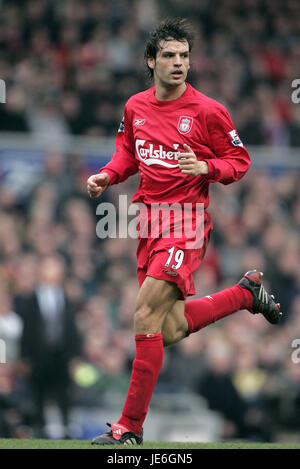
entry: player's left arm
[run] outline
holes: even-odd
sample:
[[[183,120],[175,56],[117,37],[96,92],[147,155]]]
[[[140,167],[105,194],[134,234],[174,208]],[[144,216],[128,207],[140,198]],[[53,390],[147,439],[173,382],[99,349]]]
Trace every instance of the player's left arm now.
[[[251,162],[250,157],[239,137],[234,125],[228,112],[225,107],[220,104],[207,114],[207,136],[208,144],[215,154],[215,158],[205,160],[208,166],[207,180],[210,182],[220,182],[224,184],[229,184],[242,178],[249,169]]]

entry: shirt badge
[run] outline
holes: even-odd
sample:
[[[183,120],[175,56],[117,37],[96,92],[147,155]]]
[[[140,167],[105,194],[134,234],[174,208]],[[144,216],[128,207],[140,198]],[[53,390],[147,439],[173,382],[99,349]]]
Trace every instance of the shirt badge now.
[[[229,134],[231,138],[232,138],[231,143],[235,146],[243,147],[243,144],[238,135],[236,130],[235,129],[231,131],[230,130]]]
[[[193,123],[193,118],[186,116],[180,116],[178,123],[178,127],[177,125],[178,130],[181,134],[185,134],[189,133],[192,127]]]

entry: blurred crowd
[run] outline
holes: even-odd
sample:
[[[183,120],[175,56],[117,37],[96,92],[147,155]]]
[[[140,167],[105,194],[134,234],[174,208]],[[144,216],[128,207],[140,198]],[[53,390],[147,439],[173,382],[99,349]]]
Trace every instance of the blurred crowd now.
[[[14,196],[12,190],[3,186],[0,191],[0,254],[1,258],[0,319],[0,337],[6,344],[6,365],[0,365],[0,435],[23,436],[30,428],[38,435],[43,435],[45,424],[45,405],[52,400],[57,403],[67,430],[70,406],[105,406],[105,395],[117,390],[126,394],[134,351],[132,322],[135,300],[138,289],[135,254],[136,239],[99,239],[96,235],[98,199],[89,199],[86,194],[86,179],[91,170],[78,158],[76,164],[66,156],[57,154],[54,166],[52,153],[46,161],[43,177],[24,200]],[[266,287],[280,300],[284,318],[281,326],[272,326],[261,316],[254,316],[246,311],[239,312],[190,336],[176,346],[165,349],[164,365],[155,392],[178,392],[189,390],[203,396],[211,408],[224,416],[224,438],[236,437],[266,439],[276,438],[279,430],[294,431],[299,427],[300,395],[300,352],[293,348],[300,337],[300,193],[297,172],[285,171],[278,173],[254,169],[238,183],[228,186],[216,185],[212,186],[210,210],[214,221],[214,232],[205,260],[195,276],[198,298],[235,284],[246,270],[257,268],[264,271]],[[120,185],[111,187],[102,198],[118,206],[119,194],[132,195],[138,182],[133,178]]]
[[[299,17],[297,0],[237,0],[219,1],[177,0],[105,1],[8,1],[2,0],[0,7],[0,77],[7,82],[7,104],[0,106],[0,130],[30,132],[56,139],[67,134],[110,136],[115,135],[127,97],[147,87],[143,55],[144,44],[148,33],[162,17],[169,15],[190,17],[197,31],[190,80],[199,90],[224,103],[229,110],[245,144],[300,146],[300,107],[291,103],[291,81],[300,75]],[[104,406],[106,393],[118,390],[126,394],[135,350],[132,329],[133,310],[138,289],[136,274],[136,241],[131,239],[98,239],[96,233],[98,200],[88,199],[86,192],[86,179],[93,171],[80,156],[48,153],[39,182],[21,199],[9,186],[0,186],[0,346],[5,342],[6,364],[0,363],[0,437],[46,436],[46,403],[51,399],[58,405],[67,438],[70,409],[74,406]],[[283,432],[299,431],[300,395],[300,354],[293,347],[300,334],[300,205],[299,170],[252,170],[239,183],[228,186],[214,185],[211,189],[210,211],[214,224],[213,236],[203,264],[194,276],[198,298],[235,284],[245,271],[254,268],[265,271],[266,286],[279,299],[284,316],[281,326],[272,326],[261,317],[242,310],[165,350],[164,364],[155,392],[193,391],[206,398],[208,406],[223,416],[222,438],[275,439]],[[119,194],[133,195],[137,181],[133,179],[109,189],[101,200],[118,204]]]
[[[7,82],[7,105],[0,108],[0,130],[29,132],[42,136],[62,138],[67,134],[102,136],[110,136],[115,130],[123,114],[123,107],[129,96],[148,87],[143,56],[146,37],[161,19],[169,15],[187,17],[192,23],[197,35],[195,43],[189,80],[199,90],[227,106],[243,140],[249,144],[284,145],[298,146],[300,142],[300,106],[294,106],[291,100],[293,80],[300,77],[299,0],[200,0],[163,0],[87,0],[83,2],[79,0],[2,0],[0,7],[0,77]]]

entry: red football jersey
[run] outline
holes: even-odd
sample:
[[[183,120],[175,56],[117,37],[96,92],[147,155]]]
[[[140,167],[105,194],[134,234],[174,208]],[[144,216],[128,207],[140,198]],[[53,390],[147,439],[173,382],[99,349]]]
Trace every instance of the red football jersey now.
[[[206,209],[209,203],[209,183],[216,182],[228,184],[238,180],[246,173],[250,165],[250,156],[240,140],[229,115],[224,106],[194,89],[191,85],[187,84],[185,92],[177,99],[166,101],[158,101],[155,96],[155,87],[132,96],[128,101],[125,107],[124,118],[119,129],[116,139],[116,150],[110,162],[100,170],[108,173],[110,177],[110,185],[115,184],[123,181],[135,173],[140,172],[140,184],[132,202],[141,202],[145,204],[158,203],[203,203]],[[209,171],[207,175],[192,176],[184,174],[180,171],[177,159],[180,152],[184,152],[183,143],[189,144],[199,160],[203,160],[208,163]]]

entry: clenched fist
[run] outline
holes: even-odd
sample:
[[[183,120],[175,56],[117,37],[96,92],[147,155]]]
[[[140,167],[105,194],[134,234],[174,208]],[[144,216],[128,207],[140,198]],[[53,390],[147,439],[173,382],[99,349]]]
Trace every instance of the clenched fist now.
[[[208,174],[208,164],[204,161],[198,161],[196,156],[192,149],[186,144],[182,145],[186,151],[186,153],[180,153],[178,160],[179,167],[182,173],[186,174],[191,176],[204,175]]]
[[[97,174],[90,176],[88,180],[87,181],[87,191],[90,197],[93,198],[99,197],[109,185],[110,179],[109,175],[107,173],[103,172],[104,173]]]

